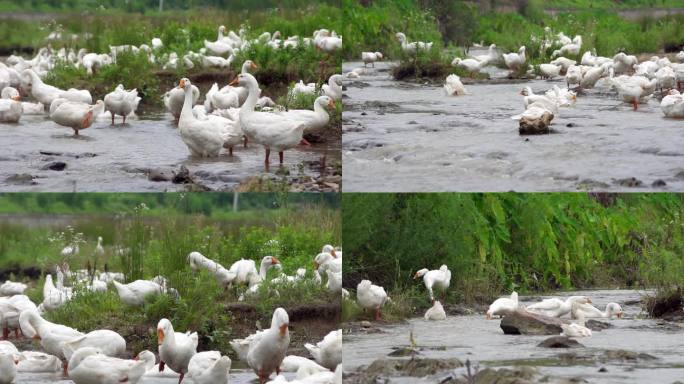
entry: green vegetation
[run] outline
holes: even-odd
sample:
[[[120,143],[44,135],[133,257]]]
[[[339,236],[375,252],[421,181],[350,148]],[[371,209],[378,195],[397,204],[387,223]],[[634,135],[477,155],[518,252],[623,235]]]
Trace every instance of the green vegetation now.
[[[161,295],[141,308],[130,308],[120,301],[113,287],[107,293],[94,293],[76,288],[76,296],[61,308],[47,315],[48,319],[86,331],[104,328],[118,330],[129,342],[134,351],[153,347],[154,335],[147,332],[162,317],[168,317],[179,331],[189,330],[198,331],[205,348],[228,350],[228,341],[246,330],[235,331],[235,326],[253,330],[255,320],[267,325],[274,307],[327,306],[335,299],[324,287],[310,281],[287,284],[277,287],[279,295],[274,294],[272,284],[264,283],[254,296],[247,296],[241,307],[234,306],[244,288],[223,289],[219,287],[213,276],[204,271],[192,272],[186,259],[189,252],[196,251],[227,266],[242,258],[256,260],[258,266],[263,256],[274,255],[281,261],[283,272],[293,276],[299,267],[308,268],[307,277],[312,278],[310,263],[323,245],[341,243],[339,211],[329,208],[327,204],[287,205],[286,200],[278,202],[287,206],[269,211],[260,210],[220,220],[212,219],[202,214],[188,215],[181,214],[184,197],[180,197],[175,207],[164,210],[159,202],[156,208],[148,209],[145,202],[172,200],[165,195],[104,194],[107,208],[114,207],[123,200],[130,202],[138,197],[138,203],[114,216],[95,217],[87,215],[63,219],[72,222],[66,228],[59,217],[47,225],[27,218],[28,223],[0,223],[0,259],[3,267],[15,264],[39,267],[46,273],[65,261],[72,271],[89,266],[100,270],[123,271],[127,280],[146,279],[159,275],[167,277],[169,286],[177,289],[181,299]],[[64,260],[60,255],[62,246],[80,241],[80,254]],[[30,282],[29,297],[38,302],[42,301],[43,277],[35,283]],[[211,205],[220,200],[219,194],[189,194],[195,202],[206,199]],[[97,258],[94,252],[97,236],[104,237],[105,257]],[[85,200],[84,207],[92,205],[92,198],[102,194],[78,196],[80,200]],[[71,195],[65,195],[63,206],[73,206],[68,200]],[[258,194],[253,197],[255,201],[268,200]],[[269,274],[274,277],[277,272],[272,269]],[[149,215],[152,210],[162,215]],[[46,194],[52,199],[57,195]],[[74,208],[73,213],[82,211]]]
[[[618,286],[635,288],[650,287],[668,290],[681,285],[684,272],[684,196],[676,194],[589,195],[584,193],[540,194],[491,193],[487,194],[344,194],[343,199],[343,233],[345,252],[354,256],[346,259],[344,266],[345,285],[353,288],[364,277],[383,286],[396,303],[409,302],[410,306],[428,305],[422,282],[412,280],[413,273],[422,268],[436,269],[446,263],[452,272],[450,295],[464,302],[489,302],[491,298],[515,289],[522,293],[543,292],[552,290]],[[422,294],[419,301],[412,300],[415,285]]]
[[[146,12],[159,10],[160,0],[28,0],[19,2],[15,1],[3,0],[0,4],[0,11],[50,11],[73,10],[113,9],[131,12]],[[281,7],[285,8],[302,7],[319,3],[336,4],[339,0],[325,0],[321,1],[301,0],[196,0],[189,1],[178,0],[163,0],[164,9],[190,9],[194,7],[210,7],[235,11],[254,10]]]

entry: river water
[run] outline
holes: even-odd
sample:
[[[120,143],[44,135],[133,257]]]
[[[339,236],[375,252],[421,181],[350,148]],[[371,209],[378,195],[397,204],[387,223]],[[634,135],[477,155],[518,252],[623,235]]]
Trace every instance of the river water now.
[[[477,191],[571,191],[576,190],[629,191],[684,191],[684,120],[665,119],[655,98],[644,104],[635,112],[606,87],[589,90],[578,98],[574,107],[561,109],[552,124],[553,134],[538,136],[519,136],[518,123],[509,118],[524,111],[523,99],[519,94],[523,87],[530,86],[535,93],[541,93],[555,85],[565,87],[565,80],[505,81],[507,72],[490,66],[486,70],[494,80],[465,86],[469,95],[447,98],[442,89],[442,84],[423,84],[396,81],[391,78],[390,69],[395,63],[379,62],[358,79],[347,79],[344,103],[343,141],[344,191],[355,192],[386,191],[402,192]],[[343,64],[343,72],[362,67],[364,63],[348,62]],[[637,188],[622,180],[634,177],[642,182]],[[666,186],[652,186],[656,180],[664,181]]]
[[[285,162],[283,167],[278,166],[278,154],[271,154],[271,166],[267,172],[264,166],[264,148],[259,145],[250,145],[247,149],[240,147],[235,149],[233,157],[228,156],[227,151],[216,159],[198,159],[190,157],[171,115],[167,113],[144,114],[140,119],[128,119],[124,126],[118,116],[116,125],[110,126],[111,121],[97,121],[88,129],[81,131],[80,137],[75,137],[71,129],[57,125],[46,116],[22,116],[18,124],[0,124],[0,142],[3,150],[0,154],[0,191],[9,192],[19,191],[82,192],[117,192],[180,191],[185,190],[184,186],[167,181],[157,182],[148,180],[147,169],[163,170],[167,175],[184,164],[200,184],[215,190],[230,190],[247,178],[253,176],[265,176],[279,180],[285,177],[288,181],[303,176],[316,176],[320,174],[319,160],[325,155],[327,159],[339,159],[339,142],[301,146],[285,152]],[[46,170],[45,166],[52,162],[64,162],[68,165],[64,171]],[[33,176],[32,181],[11,176],[25,174]]]
[[[421,349],[422,357],[439,358],[457,358],[462,361],[468,359],[481,368],[490,367],[498,368],[525,365],[537,366],[542,374],[560,378],[581,377],[592,383],[621,384],[642,383],[671,383],[684,378],[684,341],[682,324],[667,324],[660,321],[644,318],[638,301],[644,292],[625,290],[605,290],[561,293],[557,297],[573,295],[589,295],[596,306],[602,310],[608,302],[618,302],[626,313],[624,319],[602,320],[609,323],[614,327],[600,331],[594,331],[592,337],[578,340],[587,348],[575,349],[552,349],[535,346],[549,336],[503,335],[499,319],[486,321],[483,314],[468,316],[449,316],[446,321],[428,322],[421,318],[415,318],[401,324],[381,327],[381,333],[345,335],[343,357],[346,370],[352,370],[388,355],[394,347],[408,347],[410,329],[412,330],[417,344]],[[619,361],[613,360],[599,361],[603,351],[619,349],[654,355],[656,360]],[[441,372],[426,378],[396,378],[385,383],[435,383],[447,376],[450,372]],[[571,352],[588,359],[573,363],[562,359],[559,355]],[[520,296],[520,301],[524,306],[541,299]],[[608,372],[598,372],[603,366]],[[458,369],[459,376],[465,371]]]

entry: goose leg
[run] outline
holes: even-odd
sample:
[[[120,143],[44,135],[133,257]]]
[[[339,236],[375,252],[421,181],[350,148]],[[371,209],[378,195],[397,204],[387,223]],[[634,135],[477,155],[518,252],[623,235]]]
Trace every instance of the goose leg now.
[[[265,157],[265,163],[267,167],[269,165],[270,149],[267,148],[266,150]]]
[[[123,115],[123,124],[125,124],[126,117],[127,116]]]
[[[638,101],[636,100],[634,100],[632,104],[633,104],[633,110],[636,111],[638,107]]]
[[[233,147],[231,147],[233,146],[229,147],[229,155],[232,156],[233,156]]]
[[[20,331],[18,327],[16,330],[15,328],[15,335],[16,339],[20,339],[21,338],[20,333]]]
[[[247,136],[244,136],[244,148],[247,148],[248,140]]]
[[[9,337],[9,329],[7,327],[3,327],[3,340],[7,340]]]
[[[285,152],[281,151],[277,153],[279,153],[279,160],[280,164],[283,164],[284,158],[284,153]]]
[[[164,361],[160,361],[159,366],[159,372],[163,372],[165,366],[165,362]]]
[[[381,310],[382,309],[378,308],[376,310],[375,316],[375,320],[377,321],[381,320]]]
[[[182,384],[181,383],[184,377],[184,373],[181,373],[179,379],[178,384]]]
[[[113,113],[111,113],[112,118],[112,122],[111,125],[114,125],[115,123],[115,114]]]

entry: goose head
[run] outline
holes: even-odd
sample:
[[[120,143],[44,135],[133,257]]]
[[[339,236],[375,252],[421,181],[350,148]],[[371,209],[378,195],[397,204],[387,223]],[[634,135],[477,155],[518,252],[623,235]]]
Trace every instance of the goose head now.
[[[134,360],[139,361],[143,361],[145,364],[146,370],[149,370],[153,368],[156,363],[156,359],[155,355],[151,352],[147,350],[142,350],[134,359]]]
[[[423,277],[428,271],[428,269],[427,268],[423,268],[415,273],[413,278],[416,279]]]
[[[158,345],[162,345],[168,336],[172,336],[174,331],[171,323],[168,319],[164,318],[159,321],[157,328]]]
[[[258,84],[256,78],[252,75],[248,73],[240,73],[229,85],[233,86],[238,85],[243,86],[254,89],[258,88]]]
[[[276,257],[272,256],[266,256],[262,259],[261,263],[261,267],[264,268],[269,268],[272,266],[280,264],[280,262]]]
[[[406,41],[406,37],[404,33],[399,32],[395,34],[396,38],[402,43],[404,43]]]
[[[510,297],[511,299],[512,300],[517,303],[518,301],[518,293],[515,291],[513,291]]]
[[[334,257],[336,257],[334,246],[327,244],[325,245],[324,245],[321,252],[324,253],[328,253],[332,255]]]
[[[451,63],[452,66],[457,66],[462,60],[462,59],[457,57],[457,58],[454,59]]]
[[[320,266],[326,263],[335,258],[331,253],[326,252],[322,252],[317,255],[314,259],[314,264],[313,262],[314,270],[318,270]]]
[[[277,329],[281,338],[285,336],[288,332],[289,322],[289,317],[285,309],[281,308],[277,308],[273,313],[271,325],[271,329]]]
[[[328,107],[326,108],[334,109],[336,104],[335,103],[333,99],[328,96],[320,96],[316,99],[316,103],[322,107]],[[334,253],[334,248],[333,251]]]
[[[181,78],[183,79],[180,79],[178,87],[183,90],[184,90],[185,93],[192,92],[192,84],[190,80],[186,78]]]
[[[75,368],[85,359],[90,356],[100,354],[102,353],[99,348],[91,347],[83,347],[76,350],[70,358],[68,363],[69,371],[71,371]]]
[[[256,64],[251,60],[246,60],[243,64],[241,69],[241,73],[249,73],[251,69],[252,70],[256,70],[258,68]]]
[[[614,315],[618,317],[618,318],[622,318],[623,316],[623,312],[619,304],[612,302],[606,305],[606,312],[609,318],[610,318]]]
[[[362,280],[357,286],[357,291],[364,291],[368,290],[371,286],[372,284],[370,280]]]
[[[5,87],[2,91],[1,95],[2,99],[10,99],[16,101],[20,101],[21,97],[19,93],[15,88],[11,87]]]

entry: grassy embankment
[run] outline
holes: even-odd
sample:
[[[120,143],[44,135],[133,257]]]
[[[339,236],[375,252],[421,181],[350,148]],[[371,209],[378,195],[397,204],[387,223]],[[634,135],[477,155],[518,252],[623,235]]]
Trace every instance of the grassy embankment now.
[[[44,273],[66,260],[73,271],[89,265],[102,270],[106,264],[111,271],[124,271],[128,280],[164,275],[180,294],[180,300],[161,295],[142,308],[130,308],[121,302],[113,287],[106,293],[91,293],[78,290],[73,300],[45,316],[50,320],[86,331],[107,328],[121,333],[129,343],[129,350],[156,349],[153,329],[160,318],[168,317],[179,331],[191,330],[199,332],[201,349],[219,349],[225,353],[229,351],[228,341],[254,330],[256,321],[267,327],[274,307],[282,306],[291,312],[297,348],[304,339],[310,340],[336,327],[338,310],[335,299],[322,287],[310,281],[278,287],[279,296],[274,295],[268,284],[264,284],[255,297],[249,297],[242,303],[237,302],[241,289],[224,290],[218,286],[214,278],[206,272],[193,273],[185,260],[189,251],[197,251],[227,266],[243,257],[260,261],[264,255],[275,255],[282,263],[284,272],[291,275],[300,267],[308,268],[307,276],[311,277],[310,263],[322,244],[340,244],[340,219],[338,210],[315,204],[300,204],[269,210],[249,210],[232,214],[219,212],[216,219],[200,214],[193,215],[181,214],[187,195],[177,195],[176,208],[130,208],[115,215],[92,216],[86,215],[73,218],[71,227],[31,226],[15,223],[0,224],[0,259],[5,267],[16,264],[39,267]],[[60,257],[60,249],[74,239],[84,239],[78,256],[65,260]],[[36,302],[42,301],[43,275],[37,280],[30,280],[29,296]],[[103,236],[106,254],[101,260],[93,256],[97,236]],[[93,198],[85,198],[86,206],[91,206]],[[122,253],[116,252],[118,248],[128,249]]]
[[[50,31],[62,31],[62,40],[50,42],[53,48],[70,47],[75,49],[84,48],[91,52],[109,53],[109,46],[128,44],[137,45],[150,43],[153,37],[161,38],[165,46],[154,53],[159,58],[174,52],[181,57],[190,51],[198,52],[204,45],[204,40],[216,41],[218,25],[223,25],[237,31],[242,24],[248,28],[248,38],[253,39],[265,31],[279,31],[285,36],[307,37],[320,28],[339,29],[340,19],[338,9],[325,4],[293,10],[275,10],[246,12],[231,12],[208,9],[167,13],[148,12],[144,15],[140,14],[98,10],[79,13],[58,13],[50,22],[19,20],[4,20],[0,27],[1,49],[7,52],[42,47],[47,43],[43,40]],[[120,55],[117,63],[88,76],[83,68],[60,65],[47,77],[46,82],[59,87],[89,88],[95,98],[101,98],[118,84],[122,84],[128,89],[136,87],[143,97],[143,105],[161,106],[161,94],[177,84],[178,78],[187,77],[199,85],[204,94],[213,82],[226,83],[237,73],[244,60],[253,59],[259,67],[256,77],[265,89],[264,94],[273,97],[289,84],[296,81],[323,83],[331,75],[340,71],[339,55],[329,55],[309,46],[275,50],[263,45],[253,45],[237,55],[230,70],[203,70],[197,62],[193,69],[186,69],[182,63],[177,70],[162,70],[161,65],[149,63],[145,55]],[[72,33],[80,36],[75,40],[71,39]]]
[[[445,263],[453,273],[447,303],[484,304],[496,297],[516,290],[522,294],[589,288],[657,288],[660,296],[682,288],[684,241],[684,196],[676,194],[635,194],[591,196],[585,193],[557,194],[344,194],[343,201],[345,252],[355,256],[344,261],[345,286],[352,290],[360,280],[366,278],[385,287],[393,301],[385,310],[388,319],[397,319],[422,313],[430,305],[422,280],[412,280],[413,273],[422,268],[436,269]],[[343,306],[343,319],[353,319],[361,317],[358,306],[346,300]]]
[[[528,64],[535,65],[552,60],[551,55],[557,46],[542,52],[538,44],[530,44],[531,36],[539,43],[544,39],[544,28],[549,27],[554,33],[563,32],[568,36],[583,35],[583,45],[579,57],[568,57],[577,60],[586,50],[595,50],[598,55],[611,57],[621,50],[632,54],[680,50],[684,42],[684,15],[673,15],[658,19],[647,17],[634,21],[622,19],[604,2],[593,7],[583,1],[564,1],[553,4],[532,1],[519,12],[494,12],[482,13],[474,6],[455,2],[451,14],[460,16],[446,19],[439,17],[446,12],[421,9],[411,1],[393,2],[376,2],[373,6],[366,8],[351,0],[345,0],[345,15],[346,19],[345,40],[351,44],[345,46],[344,54],[346,59],[359,59],[361,50],[383,51],[388,59],[400,60],[393,73],[397,79],[426,77],[441,80],[450,73],[464,74],[449,66],[455,56],[463,57],[454,45],[469,46],[476,42],[482,42],[486,46],[493,43],[504,52],[516,52],[521,45],[527,46]],[[415,57],[408,57],[400,52],[400,46],[393,34],[402,30],[411,41],[433,41],[438,52],[426,52]],[[572,8],[573,12],[563,12],[553,16],[544,13],[543,7]],[[645,6],[650,5],[643,1],[622,4],[621,8]],[[384,21],[388,15],[404,15],[395,22]],[[453,20],[470,20],[465,27],[460,27]]]

